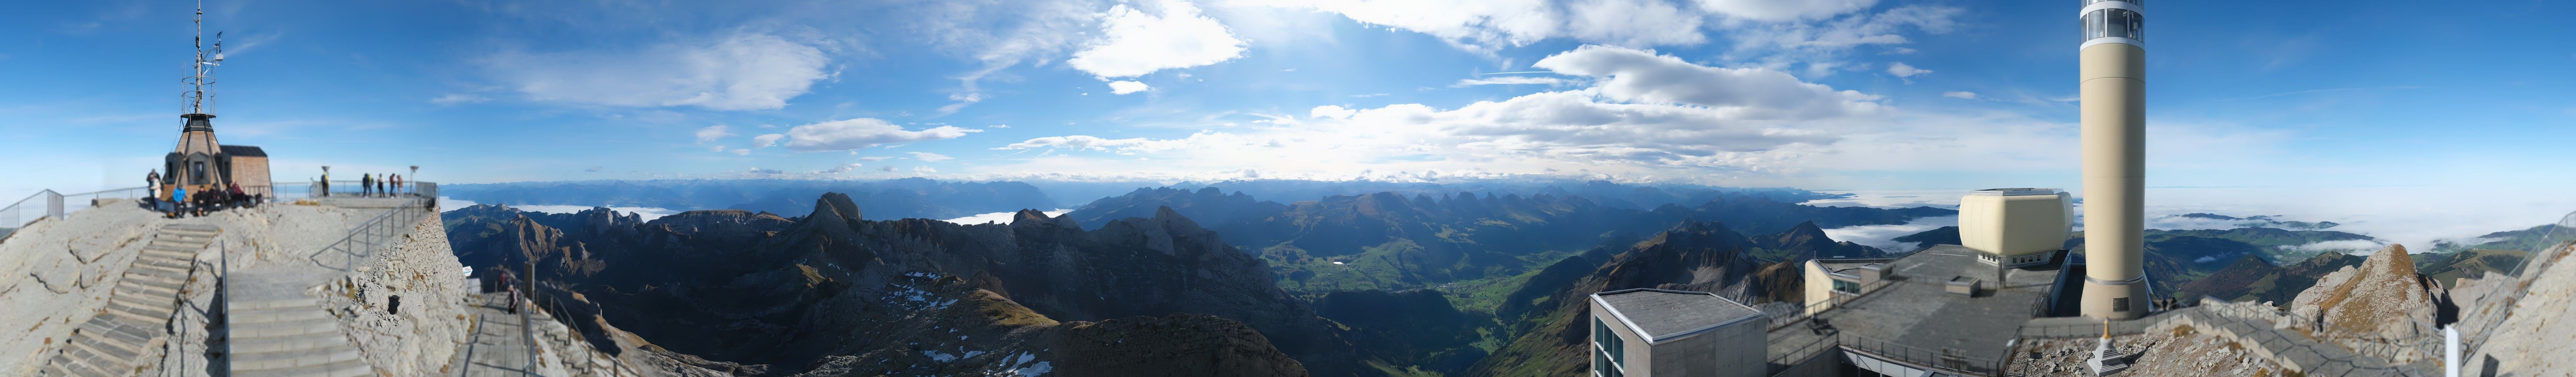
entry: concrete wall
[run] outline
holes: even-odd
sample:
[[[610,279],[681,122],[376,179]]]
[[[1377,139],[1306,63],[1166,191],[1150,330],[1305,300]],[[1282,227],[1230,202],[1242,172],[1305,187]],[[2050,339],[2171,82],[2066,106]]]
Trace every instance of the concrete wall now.
[[[1804,296],[1803,296],[1806,314],[1811,315],[1833,308],[1834,301],[1830,278],[1818,262],[1811,260],[1803,262],[1802,276]]]
[[[1624,343],[1623,356],[1624,376],[1653,376],[1653,347],[1644,341],[1644,337],[1636,333],[1597,301],[1587,297],[1586,301],[1593,319],[1604,322]],[[1592,360],[1591,338],[1587,337],[1584,344],[1586,352],[1585,360]],[[1584,323],[1583,326],[1593,328],[1596,332],[1599,328],[1592,323]],[[1586,370],[1587,376],[1591,366],[1587,365]]]

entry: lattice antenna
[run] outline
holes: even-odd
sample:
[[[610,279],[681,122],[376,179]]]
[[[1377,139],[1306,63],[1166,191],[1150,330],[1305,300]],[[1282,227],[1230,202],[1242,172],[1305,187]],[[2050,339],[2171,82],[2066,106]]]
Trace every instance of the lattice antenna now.
[[[192,40],[195,56],[194,62],[191,66],[192,75],[183,78],[182,82],[189,88],[183,95],[183,111],[187,114],[213,114],[215,102],[212,91],[215,80],[212,76],[214,67],[218,67],[224,58],[222,50],[222,32],[218,33],[212,46],[208,47],[205,43],[203,35],[203,8],[200,0],[193,21],[195,25],[196,35]]]

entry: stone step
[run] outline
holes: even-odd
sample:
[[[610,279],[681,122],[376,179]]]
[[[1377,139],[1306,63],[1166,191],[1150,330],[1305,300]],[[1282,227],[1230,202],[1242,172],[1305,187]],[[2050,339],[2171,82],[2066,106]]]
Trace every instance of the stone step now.
[[[211,235],[194,235],[176,234],[164,232],[156,234],[150,241],[150,245],[166,245],[174,247],[202,247],[213,242],[216,238]]]
[[[272,323],[326,320],[331,318],[326,312],[318,308],[300,307],[255,309],[247,310],[232,310],[227,313],[228,323],[237,324]]]
[[[48,364],[48,369],[53,370],[46,375],[51,376],[116,377],[123,377],[111,374],[97,367],[82,362],[65,352],[54,357]]]
[[[112,316],[121,320],[139,324],[165,324],[173,311],[166,308],[158,308],[115,300],[111,300],[105,307],[106,311],[100,316]]]
[[[130,294],[145,297],[157,296],[170,297],[177,297],[177,291],[167,286],[147,284],[143,284],[139,282],[120,282],[120,284],[115,285],[111,294]]]
[[[308,308],[319,310],[321,306],[318,300],[307,297],[260,300],[250,300],[244,299],[228,300],[226,308],[230,311],[246,311],[268,309],[301,308]],[[242,287],[235,287],[237,291]]]
[[[98,340],[94,337],[77,337],[68,343],[68,347],[77,348],[90,354],[97,355],[112,360],[129,361],[137,358],[142,354],[141,350],[123,347]]]
[[[233,368],[233,375],[244,376],[348,377],[358,377],[375,376],[369,366],[360,360],[354,360],[339,361],[318,365],[257,370],[243,369],[238,365]]]
[[[140,274],[179,278],[183,279],[188,276],[189,270],[185,267],[167,266],[143,263],[139,258],[134,264],[130,265],[126,272],[129,274]]]
[[[241,354],[264,353],[348,348],[345,338],[340,334],[320,334],[301,336],[234,339],[230,344],[231,352]]]
[[[160,231],[171,232],[200,233],[211,234],[214,233],[220,233],[221,228],[217,226],[204,224],[168,224],[161,227]]]
[[[162,332],[158,327],[149,328],[137,326],[116,317],[94,317],[91,321],[85,322],[81,330],[80,336],[89,337],[95,337],[103,341],[120,344],[124,347],[139,350],[153,338],[160,336]]]
[[[210,242],[168,241],[157,241],[149,243],[145,247],[146,250],[177,252],[192,252],[201,249],[210,244]]]
[[[137,295],[118,292],[112,292],[108,299],[111,304],[120,304],[126,307],[140,309],[152,309],[142,313],[154,313],[167,314],[175,311],[178,304],[175,296],[167,295]]]
[[[122,375],[126,373],[114,373],[118,371],[125,371],[130,369],[130,364],[124,360],[108,359],[101,355],[87,349],[75,346],[68,346],[63,348],[59,358],[71,362],[66,365],[75,365],[83,367],[100,375]]]
[[[341,346],[337,347],[279,352],[266,352],[234,353],[230,355],[230,362],[235,372],[265,370],[272,370],[325,365],[343,361],[356,361],[361,357],[354,347]]]
[[[203,248],[189,249],[174,247],[162,247],[157,244],[153,246],[148,246],[142,250],[141,257],[146,258],[164,258],[180,260],[193,260],[198,250]]]
[[[331,334],[336,337],[340,331],[335,321],[323,320],[321,321],[306,321],[271,323],[228,323],[229,330],[233,339],[273,337],[287,337],[317,334]]]
[[[183,271],[194,270],[193,256],[186,258],[159,256],[147,254],[138,256],[132,263],[134,265],[148,265],[168,268]]]
[[[133,284],[148,285],[165,289],[175,292],[183,287],[186,281],[184,277],[177,278],[166,276],[130,273],[122,275],[119,284]]]

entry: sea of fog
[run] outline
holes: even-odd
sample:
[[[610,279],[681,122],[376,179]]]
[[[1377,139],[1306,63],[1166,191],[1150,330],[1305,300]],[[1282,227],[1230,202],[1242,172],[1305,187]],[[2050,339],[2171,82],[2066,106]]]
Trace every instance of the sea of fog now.
[[[678,213],[684,211],[654,207],[608,207],[613,211],[620,214],[633,214],[645,221],[651,221],[660,217]],[[592,206],[564,205],[509,205],[510,208],[525,211],[559,214],[575,213],[598,207]],[[958,224],[980,224],[988,222],[1009,222],[1017,212],[996,212],[951,219],[940,220]],[[478,204],[472,201],[442,197],[438,199],[440,208],[453,210]],[[1049,216],[1058,216],[1071,211],[1071,209],[1056,209],[1044,212]]]
[[[2437,240],[2464,244],[2484,234],[2556,223],[2576,209],[2576,193],[2565,190],[2522,190],[2456,186],[2372,186],[2364,187],[2188,187],[2148,188],[2145,196],[2148,229],[2225,229],[2237,227],[2236,222],[2168,217],[2195,212],[2241,217],[2268,215],[2283,221],[2331,221],[2342,225],[2329,229],[2371,236],[2388,243],[2402,244],[2415,251],[2429,250]],[[1907,207],[1926,206],[1955,209],[1966,190],[1888,190],[1832,191],[1821,192],[1854,194],[1850,197],[1810,201],[1803,204],[1825,206]],[[1956,216],[1918,219],[1907,224],[1855,226],[1824,230],[1831,237],[1893,251],[1910,251],[1917,246],[1897,243],[1890,239],[1957,223]],[[2332,245],[2307,245],[2313,249],[2352,250],[2378,247],[2376,243],[2346,241]]]

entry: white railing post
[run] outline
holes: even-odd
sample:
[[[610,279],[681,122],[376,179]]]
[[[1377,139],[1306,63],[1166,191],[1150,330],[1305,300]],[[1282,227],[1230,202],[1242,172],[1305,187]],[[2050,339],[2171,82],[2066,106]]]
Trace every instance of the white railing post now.
[[[60,220],[64,219],[66,215],[64,209],[63,196],[59,193],[48,190],[43,193],[46,198],[47,211],[45,216]]]

